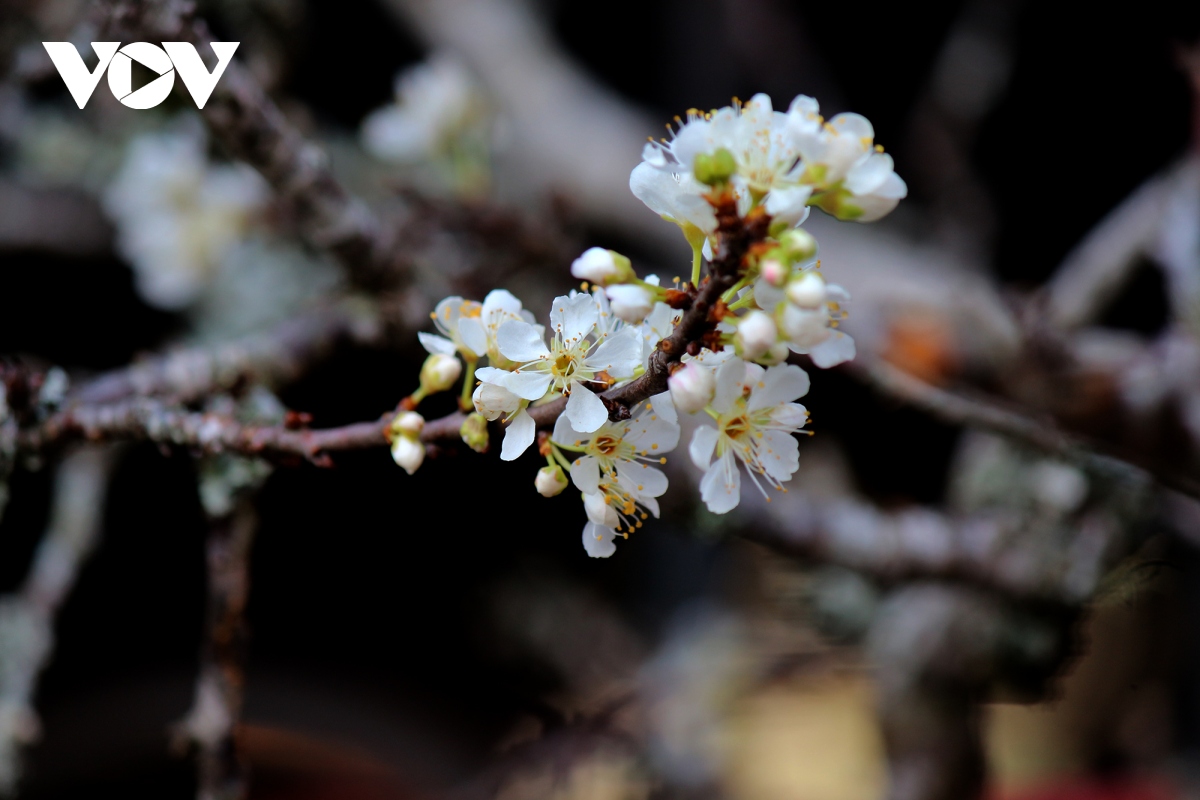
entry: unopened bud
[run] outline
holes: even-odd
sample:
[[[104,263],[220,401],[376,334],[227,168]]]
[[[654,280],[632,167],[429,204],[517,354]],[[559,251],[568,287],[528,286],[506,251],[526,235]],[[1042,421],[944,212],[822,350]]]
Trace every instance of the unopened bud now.
[[[790,351],[786,341],[779,341],[768,350],[766,354],[757,359],[757,363],[767,366],[772,366],[783,363],[788,358]]]
[[[420,373],[420,380],[421,388],[426,394],[430,394],[447,390],[458,380],[462,371],[462,364],[455,356],[442,354],[433,354],[426,359]]]
[[[791,303],[782,303],[778,321],[780,329],[790,343],[798,348],[810,348],[822,342],[829,337],[830,332],[827,326],[828,315],[818,310],[803,309]]]
[[[481,413],[471,413],[466,419],[460,428],[460,436],[466,445],[476,452],[483,453],[489,448],[489,436],[487,420]]]
[[[776,344],[778,337],[777,327],[771,316],[762,311],[756,310],[748,313],[739,321],[735,341],[738,348],[743,358],[753,361],[764,355]]]
[[[425,447],[420,441],[413,437],[403,435],[394,437],[391,449],[393,460],[411,476],[422,465],[425,455]]]
[[[825,301],[826,293],[825,282],[822,277],[814,271],[808,271],[792,279],[787,285],[786,294],[790,302],[803,309],[814,310],[819,308]]]
[[[699,182],[711,186],[727,183],[737,170],[737,163],[732,153],[727,148],[721,148],[710,154],[700,154],[695,157],[693,168],[694,175]]]
[[[571,272],[574,277],[602,286],[626,283],[636,279],[630,260],[621,254],[598,247],[591,247],[572,263]]]
[[[762,277],[765,281],[773,286],[782,287],[786,281],[790,272],[790,268],[780,260],[776,258],[766,258],[761,263],[761,271]]]
[[[412,438],[419,437],[425,425],[425,420],[421,415],[415,412],[408,411],[400,414],[394,419],[391,425],[391,430],[395,436],[406,436]]]
[[[535,479],[535,486],[539,494],[545,497],[554,497],[567,488],[569,482],[561,467],[556,465],[549,465],[539,470]]]
[[[640,324],[653,309],[654,305],[654,299],[650,292],[641,286],[628,284],[607,287],[606,292],[610,302],[610,309],[617,317],[631,324]]]
[[[816,239],[809,233],[800,227],[784,232],[779,238],[779,243],[787,258],[793,263],[805,261],[815,256],[817,249]]]
[[[668,377],[668,385],[673,403],[678,410],[691,414],[703,410],[711,401],[715,392],[715,378],[711,370],[694,362],[689,362]]]

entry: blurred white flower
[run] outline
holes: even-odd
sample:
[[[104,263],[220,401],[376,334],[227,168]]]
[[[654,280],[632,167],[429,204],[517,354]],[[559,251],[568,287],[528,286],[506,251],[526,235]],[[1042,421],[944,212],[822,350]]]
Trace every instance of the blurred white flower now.
[[[693,414],[703,410],[713,398],[716,386],[714,372],[694,361],[690,361],[685,363],[668,378],[668,385],[675,407],[685,413]]]
[[[428,160],[455,147],[455,140],[479,126],[484,115],[485,103],[471,74],[465,65],[447,53],[437,53],[426,62],[410,67],[399,74],[394,82],[395,102],[372,112],[362,123],[361,136],[364,147],[373,155],[383,160],[401,163]]]
[[[241,164],[211,164],[206,157],[204,135],[197,129],[139,135],[130,142],[125,160],[103,197],[104,208],[117,226],[117,250],[133,266],[137,289],[149,304],[166,309],[180,309],[194,302],[213,279],[221,263],[243,238],[254,215],[261,210],[268,197],[267,185],[257,173]]]

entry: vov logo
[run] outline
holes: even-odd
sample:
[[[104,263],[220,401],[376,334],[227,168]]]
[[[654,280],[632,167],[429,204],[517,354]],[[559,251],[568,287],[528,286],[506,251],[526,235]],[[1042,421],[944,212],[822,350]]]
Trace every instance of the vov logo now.
[[[122,47],[120,42],[91,42],[98,59],[98,65],[90,73],[74,44],[67,42],[42,42],[79,109],[83,109],[93,93],[102,75],[107,68],[109,87],[115,97],[125,106],[135,109],[150,109],[162,103],[173,89],[176,71],[198,107],[203,108],[238,47],[240,42],[212,42],[211,47],[219,61],[210,73],[191,42],[163,42],[161,47],[147,42],[132,42]],[[159,76],[135,91],[132,87],[132,65],[134,60]]]

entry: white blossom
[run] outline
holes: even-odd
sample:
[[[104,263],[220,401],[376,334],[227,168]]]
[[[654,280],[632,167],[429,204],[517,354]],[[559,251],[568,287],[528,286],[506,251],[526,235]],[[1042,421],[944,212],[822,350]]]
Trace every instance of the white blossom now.
[[[650,291],[641,286],[632,284],[622,284],[607,287],[606,292],[612,313],[625,322],[635,325],[642,323],[654,308],[655,301]]]
[[[149,304],[166,309],[180,309],[195,301],[215,276],[219,267],[245,235],[253,217],[264,207],[269,194],[264,180],[250,168],[240,164],[212,164],[207,160],[204,134],[189,130],[139,135],[131,141],[121,168],[103,194],[103,206],[117,227],[117,249],[133,268],[138,291]]]
[[[657,517],[659,513],[657,498],[667,490],[667,477],[655,465],[665,461],[664,455],[677,447],[680,431],[675,411],[668,393],[661,393],[638,405],[628,420],[606,422],[595,432],[576,431],[564,415],[557,422],[550,440],[562,449],[578,454],[571,465],[571,480],[584,496],[584,506],[592,523],[614,530],[622,536],[639,527],[647,511]]]
[[[651,312],[643,321],[640,327],[643,351],[642,359],[644,364],[656,348],[661,340],[669,336],[682,318],[682,311],[671,307],[664,302],[657,302]]]
[[[669,172],[654,166],[650,163],[642,162],[630,174],[630,189],[634,195],[659,216],[680,226],[685,236],[695,247],[715,232],[717,223],[712,207],[702,196],[710,188],[695,180],[690,172]],[[648,145],[648,150],[656,154],[661,152],[657,149]]]
[[[675,407],[685,413],[694,414],[704,409],[713,398],[716,385],[713,371],[691,360],[679,368],[668,378],[668,385]]]
[[[500,289],[489,292],[480,306],[468,310],[475,313],[463,313],[456,322],[459,339],[467,348],[480,355],[487,355],[492,366],[510,370],[514,365],[499,352],[496,336],[500,326],[509,321],[521,321],[533,324],[535,319],[531,312],[524,309],[520,300],[506,290]]]
[[[449,54],[439,53],[424,63],[413,66],[396,76],[394,88],[395,102],[374,111],[362,122],[361,137],[365,150],[385,161],[406,162],[425,160],[441,153],[450,147],[457,138],[479,123],[483,115],[483,100],[468,69]]]
[[[875,146],[873,126],[864,116],[851,113],[839,114],[827,123],[819,116],[817,102],[810,97],[799,96],[793,100],[787,116],[787,132],[804,160],[804,181],[813,183],[819,190],[814,202],[828,212],[840,218],[866,222],[877,220],[891,211],[907,193],[906,183],[894,172],[894,160]]]
[[[686,215],[690,223],[703,232],[710,233],[715,229],[715,217],[710,225],[711,209],[702,219],[697,213],[707,188],[693,177],[698,157],[726,151],[732,155],[736,169],[729,180],[737,193],[741,213],[748,211],[753,198],[762,197],[767,213],[792,225],[800,225],[807,216],[811,187],[799,181],[803,171],[796,143],[788,134],[787,115],[774,111],[768,95],[758,94],[739,107],[727,106],[709,114],[690,112],[670,141],[651,142],[643,150],[643,162],[631,176],[631,190],[650,208],[680,224],[680,215]],[[675,191],[665,178],[654,178],[650,169],[670,175],[676,186]]]
[[[441,336],[418,331],[418,338],[423,347],[431,354],[453,355],[460,351],[466,358],[474,360],[485,354],[485,350],[475,351],[465,344],[459,332],[460,319],[480,317],[481,303],[471,300],[465,300],[459,296],[449,296],[440,301],[430,316]]]
[[[636,277],[632,269],[629,259],[613,251],[593,246],[572,262],[571,273],[574,277],[602,286],[630,281]]]
[[[507,421],[500,458],[507,461],[515,460],[533,443],[536,433],[536,424],[525,408],[526,403],[502,384],[509,373],[498,368],[484,367],[477,371],[476,376],[481,382],[473,392],[472,399],[475,409],[488,420],[495,420],[504,417]]]
[[[577,430],[595,431],[607,420],[608,412],[602,401],[585,385],[605,375],[614,379],[630,377],[641,364],[641,342],[636,328],[623,328],[611,334],[593,338],[599,313],[592,295],[580,294],[573,297],[565,296],[556,298],[550,315],[553,337],[548,348],[541,328],[524,321],[508,321],[500,326],[497,337],[500,353],[517,365],[511,372],[496,370],[481,374],[479,379],[491,383],[498,383],[520,398],[534,402],[554,392],[569,396],[564,413]]]
[[[770,499],[758,478],[779,489],[798,468],[798,445],[792,434],[801,428],[807,418],[806,410],[794,401],[808,392],[809,377],[795,365],[782,365],[766,368],[732,359],[722,365],[716,376],[717,389],[711,407],[717,427],[703,426],[695,431],[689,450],[692,460],[705,474],[700,485],[702,498],[711,512],[723,514],[736,507],[740,499],[740,474],[736,462],[743,462],[754,485]]]

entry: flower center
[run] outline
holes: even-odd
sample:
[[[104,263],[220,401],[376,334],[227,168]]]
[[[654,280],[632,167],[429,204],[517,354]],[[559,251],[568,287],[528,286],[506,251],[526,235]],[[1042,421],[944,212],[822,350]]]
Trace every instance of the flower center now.
[[[575,356],[569,353],[563,353],[556,357],[554,361],[553,367],[555,375],[562,378],[569,377],[575,370],[575,364],[576,360]]]
[[[619,439],[606,434],[594,438],[592,443],[595,450],[600,454],[606,456],[610,456],[617,452],[619,445]]]
[[[744,416],[738,416],[726,422],[723,426],[723,431],[730,439],[737,440],[743,437],[750,431],[751,427],[750,421]]]

